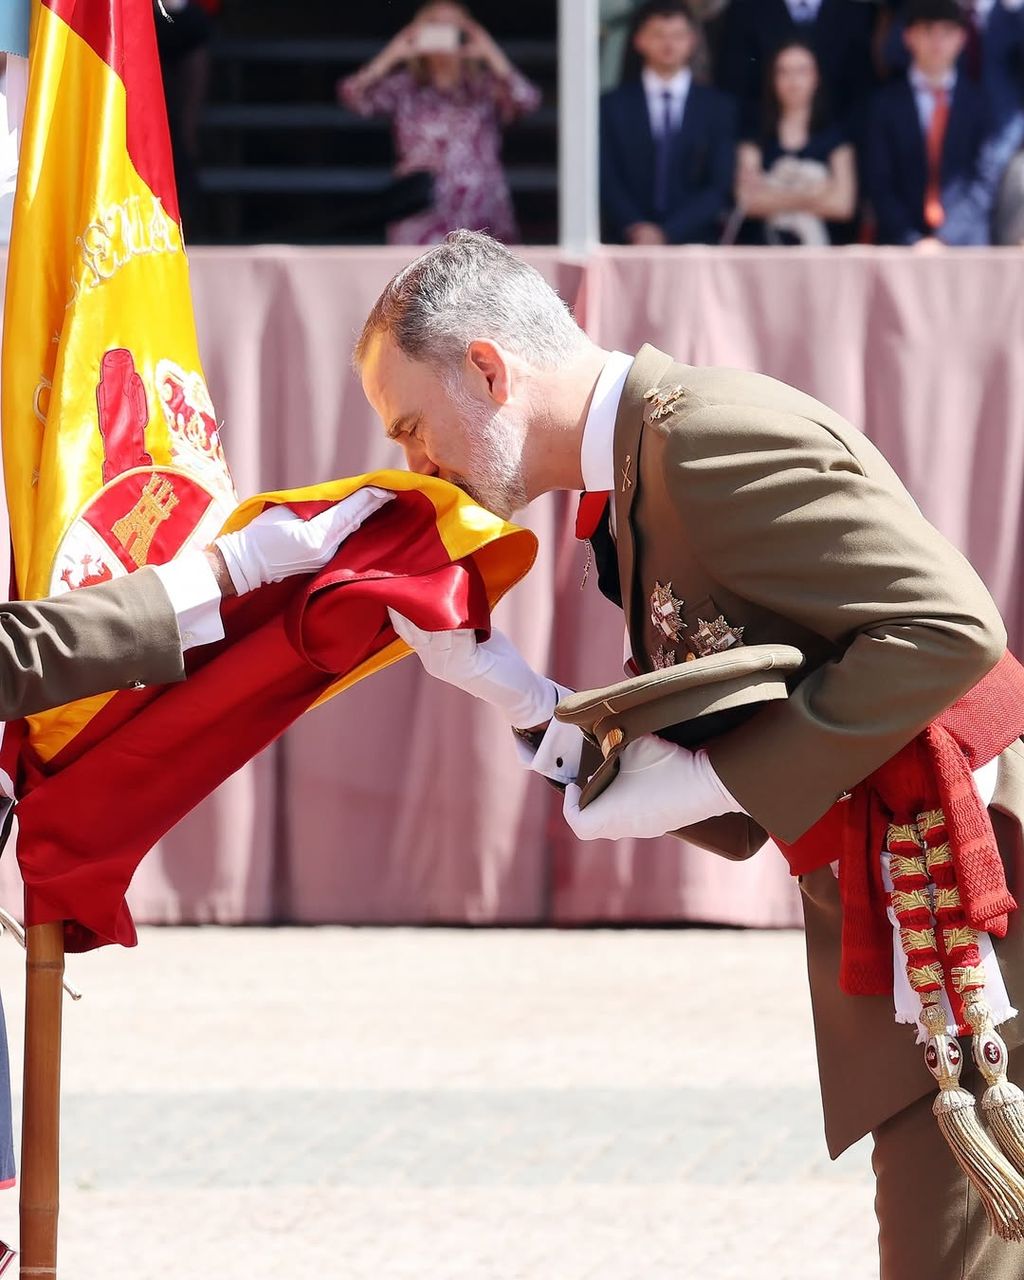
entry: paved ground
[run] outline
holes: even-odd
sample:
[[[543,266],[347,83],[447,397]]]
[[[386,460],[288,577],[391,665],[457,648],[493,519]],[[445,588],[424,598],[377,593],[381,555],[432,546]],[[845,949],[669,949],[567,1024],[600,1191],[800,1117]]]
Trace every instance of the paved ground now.
[[[822,1146],[800,936],[716,931],[211,930],[143,930],[137,952],[110,949],[69,962],[86,998],[65,1008],[64,1161],[61,1280],[247,1280],[255,1276],[358,1280],[868,1280],[877,1275],[867,1151],[861,1146],[832,1166]],[[22,1019],[20,952],[6,940],[0,964],[18,1081]],[[0,1237],[17,1237],[16,1193],[0,1193]]]

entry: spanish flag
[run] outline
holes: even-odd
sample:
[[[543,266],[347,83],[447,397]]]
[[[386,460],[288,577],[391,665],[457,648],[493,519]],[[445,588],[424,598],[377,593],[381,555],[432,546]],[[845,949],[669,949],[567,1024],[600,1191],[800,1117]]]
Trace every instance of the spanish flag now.
[[[535,552],[534,535],[498,520],[443,481],[390,471],[237,502],[199,360],[150,0],[32,0],[28,99],[9,260],[2,363],[2,437],[17,590],[24,599],[52,595],[170,560],[188,546],[208,544],[223,527],[240,528],[270,504],[285,503],[306,519],[369,483],[399,495],[345,542],[326,569],[312,578],[286,580],[224,604],[225,640],[186,654],[189,679],[177,686],[116,692],[30,717],[18,760],[19,862],[26,888],[26,922],[64,921],[68,950],[136,941],[124,895],[139,860],[175,822],[303,712],[409,652],[390,627],[386,608],[392,604],[427,631],[471,626],[486,635],[492,604],[530,568]]]
[[[171,559],[189,544],[206,544],[213,538],[237,502],[198,353],[151,5],[144,0],[32,0],[29,77],[7,276],[2,367],[3,462],[11,529],[16,590],[22,599],[45,597]],[[94,716],[106,699],[97,697],[30,718],[27,743],[42,762],[53,758]]]

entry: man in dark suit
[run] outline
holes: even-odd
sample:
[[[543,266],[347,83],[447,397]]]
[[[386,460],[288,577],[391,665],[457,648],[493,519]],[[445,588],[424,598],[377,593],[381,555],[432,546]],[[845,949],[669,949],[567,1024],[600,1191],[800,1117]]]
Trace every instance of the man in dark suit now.
[[[957,67],[967,39],[966,19],[956,0],[911,0],[905,11],[904,40],[912,61],[905,77],[882,88],[871,102],[863,161],[865,186],[876,212],[880,243],[904,245],[951,242],[950,226],[957,225],[955,242],[988,243],[987,209],[978,207],[965,216],[963,201],[978,179],[978,166],[987,132],[987,115],[981,91]]]
[[[956,199],[947,215],[942,238],[946,243],[958,245],[988,243],[989,233],[994,244],[1020,243],[1020,198],[1014,194],[1019,186],[1008,173],[1011,164],[1019,167],[1024,159],[1024,19],[1024,0],[961,0],[969,35],[957,69],[978,83],[984,98],[988,132],[973,181],[958,184]],[[905,0],[887,0],[895,15],[881,48],[883,64],[888,71],[905,72],[910,58],[903,39]]]
[[[638,17],[633,44],[643,61],[642,77],[604,95],[601,105],[601,199],[605,241],[640,245],[716,242],[719,237],[719,222],[729,202],[734,178],[735,127],[733,105],[716,90],[694,83],[689,65],[700,37],[694,20],[681,2],[647,4]]]
[[[994,130],[1002,130],[1024,107],[1024,0],[961,0],[968,35],[958,69],[982,86]],[[885,0],[885,8],[893,13],[879,49],[884,74],[905,73],[909,66],[910,56],[903,39],[908,0]]]
[[[757,130],[764,89],[764,77],[774,51],[786,41],[801,37],[815,49],[832,114],[843,123],[852,126],[873,85],[871,42],[875,7],[860,0],[733,0],[726,14],[716,78],[719,87],[737,98],[740,104],[741,127],[745,133]]]

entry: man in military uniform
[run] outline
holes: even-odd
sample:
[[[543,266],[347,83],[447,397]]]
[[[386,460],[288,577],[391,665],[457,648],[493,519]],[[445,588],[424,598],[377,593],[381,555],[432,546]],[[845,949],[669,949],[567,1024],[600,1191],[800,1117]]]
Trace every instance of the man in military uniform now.
[[[924,519],[886,461],[865,437],[823,403],[767,377],[733,370],[688,367],[648,345],[633,357],[596,348],[539,276],[486,236],[458,231],[394,277],[371,312],[355,352],[366,395],[413,470],[453,480],[503,517],[552,489],[584,490],[577,532],[593,539],[601,588],[623,607],[632,670],[644,673],[744,644],[782,643],[800,648],[807,662],[791,693],[693,751],[648,734],[626,744],[612,785],[581,812],[576,778],[581,750],[580,730],[550,720],[563,690],[532,670],[502,635],[479,644],[470,632],[427,635],[396,616],[395,625],[431,673],[502,708],[516,730],[524,763],[566,786],[564,816],[580,838],[654,837],[684,828],[728,857],[748,856],[771,834],[789,848],[804,848],[837,815],[858,812],[863,788],[1007,663],[1005,630],[989,594],[967,561]],[[801,883],[827,1142],[833,1158],[869,1131],[873,1134],[883,1280],[1007,1279],[1023,1273],[1024,1247],[991,1234],[975,1184],[951,1156],[932,1115],[934,1093],[911,1027],[896,1025],[906,985],[893,967],[892,934],[882,906],[890,981],[885,995],[857,982],[856,894],[841,895],[833,859],[878,876],[879,843],[866,858],[862,848],[820,847]],[[1008,695],[997,747],[968,755],[970,800],[994,828],[1003,907],[1021,889],[1024,803],[1024,702]],[[1006,1044],[1008,1080],[1024,1081],[1024,1032],[1009,1000],[1019,995],[1024,941],[1020,911],[1007,910],[989,934],[978,934],[984,964],[961,966],[984,992]],[[927,1042],[936,1079],[962,1055],[953,1025]],[[937,994],[925,990],[932,966],[906,968],[924,992],[909,1021]],[[730,839],[716,844],[713,823],[731,814]],[[938,884],[947,843],[927,855]],[[893,875],[907,866],[889,832]],[[915,947],[935,929],[907,934]]]

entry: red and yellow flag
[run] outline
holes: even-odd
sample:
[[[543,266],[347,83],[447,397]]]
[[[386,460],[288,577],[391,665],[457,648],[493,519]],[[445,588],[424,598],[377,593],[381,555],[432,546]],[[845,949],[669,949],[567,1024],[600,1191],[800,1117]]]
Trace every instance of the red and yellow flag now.
[[[32,0],[29,84],[8,268],[2,372],[3,461],[13,544],[16,593],[34,599],[121,575],[148,563],[165,563],[189,543],[209,543],[237,502],[200,362],[174,180],[152,8],[145,0]],[[30,718],[29,742],[41,760],[49,760],[90,720],[106,699],[94,698]]]
[[[368,482],[398,491],[398,496],[341,547],[330,567],[314,579],[273,584],[225,607],[226,640],[188,653],[189,680],[166,689],[123,690],[32,716],[18,765],[22,792],[18,856],[25,882],[27,922],[65,921],[69,948],[135,940],[124,894],[139,859],[179,818],[304,711],[408,652],[387,621],[389,603],[426,628],[488,627],[490,606],[532,565],[536,539],[482,510],[447,483],[393,471],[255,498],[238,508],[198,352],[150,0],[32,0],[29,89],[8,267],[2,364],[2,437],[17,592],[23,599],[52,595],[170,560],[188,546],[208,544],[226,522],[237,529],[271,503],[284,502],[309,516]]]

